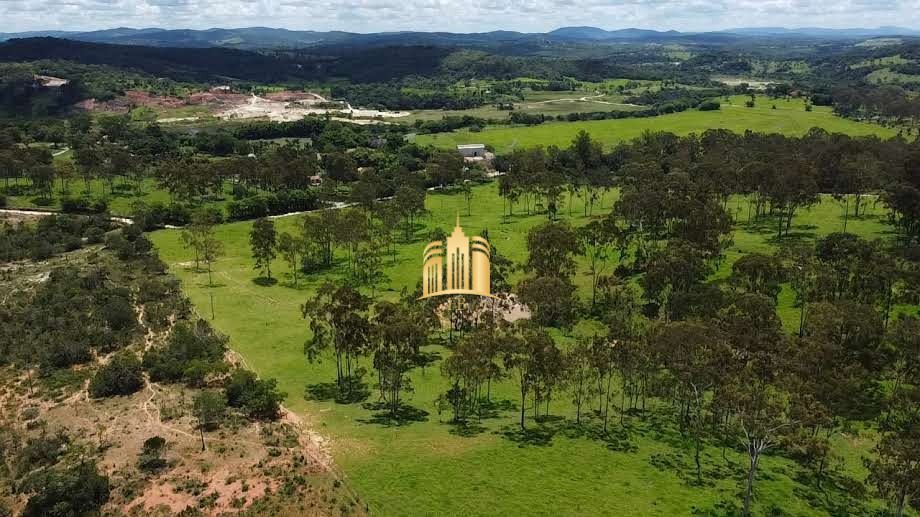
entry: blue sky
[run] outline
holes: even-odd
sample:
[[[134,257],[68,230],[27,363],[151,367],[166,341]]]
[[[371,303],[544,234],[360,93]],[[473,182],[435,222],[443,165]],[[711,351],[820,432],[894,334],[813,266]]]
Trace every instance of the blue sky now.
[[[690,31],[713,30],[743,26],[834,27],[920,26],[920,0],[522,0],[138,0],[0,0],[0,32],[14,32],[45,29],[90,30],[123,26],[136,27],[193,28],[263,26],[302,29],[366,32],[401,30],[477,32],[499,29],[540,32],[567,25],[590,25],[610,29],[633,27]]]

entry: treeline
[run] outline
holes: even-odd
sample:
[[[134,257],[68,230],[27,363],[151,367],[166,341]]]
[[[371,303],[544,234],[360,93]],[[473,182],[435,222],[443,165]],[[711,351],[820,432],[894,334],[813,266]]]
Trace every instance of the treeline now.
[[[44,86],[34,73],[32,67],[25,65],[7,64],[0,67],[0,115],[9,116],[41,117],[60,114],[68,111],[73,104],[87,97],[87,91],[80,81],[74,80],[63,85],[54,87]]]
[[[878,194],[891,210],[891,219],[906,243],[918,239],[916,204],[920,204],[920,188],[915,173],[920,153],[917,141],[909,142],[902,139],[881,140],[876,137],[852,137],[815,128],[801,138],[753,133],[738,134],[725,130],[709,130],[698,136],[679,137],[665,133],[647,133],[631,143],[621,144],[607,154],[585,133],[577,139],[586,150],[574,156],[571,150],[533,148],[498,157],[496,167],[508,173],[500,178],[500,188],[511,210],[521,200],[530,208],[538,199],[544,208],[556,207],[564,185],[581,185],[590,202],[592,188],[597,189],[612,181],[626,189],[640,181],[651,186],[692,179],[718,195],[720,203],[726,203],[733,194],[751,195],[748,218],[766,216],[775,217],[778,235],[787,234],[796,211],[815,203],[823,192],[840,198],[844,217],[862,215],[869,194]],[[654,226],[647,222],[643,226],[646,230]]]
[[[106,232],[114,228],[106,214],[95,217],[85,217],[66,215],[59,216],[51,215],[40,219],[36,224],[22,222],[14,226],[7,222],[0,223],[0,263],[27,259],[44,260],[59,254],[80,249],[86,244],[97,244],[103,241]]]
[[[915,127],[920,126],[920,101],[915,94],[908,92],[897,86],[882,86],[874,88],[865,87],[859,88],[839,88],[832,91],[831,98],[835,113],[841,116],[862,120],[876,120],[896,124],[911,124]]]
[[[45,37],[16,39],[0,43],[0,61],[14,62],[44,60],[60,60],[92,65],[107,65],[121,69],[136,70],[159,77],[165,77],[184,82],[219,82],[229,77],[266,83],[282,83],[292,79],[308,80],[315,75],[309,67],[297,65],[302,63],[283,55],[270,56],[258,53],[218,47],[194,48],[151,47],[94,43]]]
[[[492,96],[479,95],[475,92],[470,93],[451,91],[448,83],[437,85],[419,84],[415,81],[407,81],[405,86],[403,83],[381,83],[336,85],[331,88],[332,98],[345,99],[352,104],[384,110],[409,110],[432,109],[459,110],[474,108],[489,102]]]

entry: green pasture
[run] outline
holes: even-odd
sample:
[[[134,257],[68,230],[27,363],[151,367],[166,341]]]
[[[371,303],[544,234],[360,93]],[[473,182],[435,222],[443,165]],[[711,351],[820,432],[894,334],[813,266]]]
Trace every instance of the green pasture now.
[[[604,93],[600,90],[607,83],[597,83],[583,90],[573,91],[525,91],[524,100],[514,101],[515,112],[553,116],[582,112],[613,111],[633,111],[641,108],[624,103],[627,95],[612,93]],[[480,107],[463,110],[419,110],[406,117],[398,119],[399,122],[411,123],[417,120],[439,120],[446,116],[473,116],[487,119],[504,120],[508,118],[511,112],[499,109],[494,105],[485,105]],[[595,85],[601,93],[595,93]]]
[[[493,414],[463,429],[446,423],[450,415],[438,415],[432,401],[448,387],[439,372],[439,362],[412,372],[412,389],[405,401],[413,410],[397,424],[372,407],[378,398],[369,372],[369,397],[363,403],[341,404],[304,395],[308,386],[316,393],[335,381],[335,366],[330,356],[311,365],[302,353],[309,332],[299,307],[325,281],[343,282],[348,275],[344,252],[339,252],[333,270],[307,276],[294,288],[283,260],[275,260],[271,269],[279,281],[271,286],[257,279],[248,245],[249,221],[222,225],[216,231],[227,252],[214,266],[214,287],[209,287],[206,272],[194,270],[192,253],[181,246],[179,230],[158,231],[150,235],[162,258],[180,281],[201,317],[211,319],[213,296],[214,326],[229,336],[231,345],[260,376],[276,378],[287,395],[286,405],[301,415],[314,430],[329,438],[336,463],[374,514],[394,515],[688,515],[695,509],[716,515],[739,503],[746,462],[742,452],[727,450],[727,463],[718,447],[709,443],[704,452],[705,486],[695,486],[691,443],[673,427],[672,407],[652,402],[645,418],[627,417],[621,425],[619,414],[613,410],[611,435],[603,440],[594,434],[599,422],[594,416],[581,429],[570,423],[575,411],[562,394],[557,396],[550,409],[553,418],[538,424],[528,417],[528,434],[516,432],[517,393],[512,380],[492,385]],[[525,215],[521,206],[508,218],[494,182],[475,188],[470,215],[460,194],[431,194],[427,201],[428,215],[412,242],[399,245],[395,261],[385,258],[387,280],[377,290],[378,298],[396,299],[401,289],[414,287],[419,278],[426,231],[438,227],[450,231],[457,213],[468,236],[488,228],[494,247],[520,264],[526,257],[525,232],[546,220],[545,214]],[[757,485],[756,512],[765,515],[778,506],[788,515],[828,515],[854,512],[858,507],[842,483],[849,479],[862,480],[866,475],[860,459],[875,441],[870,434],[849,434],[836,437],[835,448],[842,460],[833,482],[825,482],[823,492],[808,481],[804,470],[786,458],[765,457]],[[715,278],[724,278],[740,253],[774,250],[772,224],[746,224],[747,201],[737,198],[730,207],[739,220],[732,247]],[[842,206],[827,197],[819,205],[804,211],[794,220],[793,237],[806,240],[842,229]],[[868,237],[885,237],[890,229],[883,223],[881,207],[872,207],[863,218],[849,221],[848,229]],[[587,222],[578,198],[571,207],[560,208],[560,215],[578,226]],[[780,312],[787,321],[798,321],[789,295],[780,297]],[[278,231],[297,231],[301,216],[277,218]],[[610,191],[594,214],[607,213],[617,194]],[[425,348],[443,359],[450,351],[437,343]],[[563,347],[573,337],[556,333]],[[584,287],[587,279],[580,273],[577,282]],[[362,364],[371,371],[369,359]]]
[[[450,133],[419,135],[415,141],[420,144],[430,144],[444,148],[451,148],[463,143],[483,143],[493,146],[498,153],[507,152],[517,147],[541,145],[567,147],[580,130],[588,131],[592,137],[608,146],[635,138],[647,131],[666,131],[681,135],[703,132],[707,129],[723,128],[737,132],[752,131],[790,135],[802,135],[813,127],[853,135],[876,135],[887,138],[897,135],[896,130],[869,123],[852,121],[834,115],[829,107],[814,106],[812,112],[805,111],[805,101],[801,99],[784,100],[758,97],[753,108],[745,107],[746,96],[735,96],[721,99],[721,110],[705,112],[694,110],[648,118],[635,118],[577,122],[552,122],[534,126],[504,126],[488,127],[477,133],[462,130]]]

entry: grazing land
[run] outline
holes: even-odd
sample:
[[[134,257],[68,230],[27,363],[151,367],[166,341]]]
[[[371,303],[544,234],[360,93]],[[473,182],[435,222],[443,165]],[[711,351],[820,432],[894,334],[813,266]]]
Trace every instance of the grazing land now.
[[[805,110],[806,100],[798,99],[787,100],[758,97],[753,108],[745,107],[746,96],[733,96],[716,111],[700,111],[694,110],[648,118],[639,118],[577,122],[552,122],[528,127],[489,127],[475,134],[466,131],[418,136],[415,141],[420,144],[431,144],[446,149],[465,143],[484,143],[492,146],[499,152],[507,152],[513,149],[538,145],[566,146],[580,130],[588,131],[593,137],[608,146],[635,138],[646,131],[668,131],[680,135],[703,132],[707,129],[720,128],[741,132],[748,130],[769,133],[779,133],[790,136],[804,134],[814,126],[828,131],[859,135],[878,134],[881,138],[897,135],[897,130],[873,124],[852,121],[835,116],[829,108],[816,106],[809,112]]]
[[[708,512],[736,499],[746,456],[729,449],[729,463],[722,462],[719,448],[706,447],[703,466],[710,480],[704,488],[693,486],[688,444],[665,415],[674,408],[656,404],[646,419],[627,419],[607,442],[593,438],[565,425],[558,417],[573,417],[574,409],[564,400],[554,400],[550,418],[525,437],[515,432],[515,386],[510,380],[491,386],[495,412],[469,428],[448,425],[448,415],[438,415],[433,402],[448,386],[438,370],[449,349],[436,344],[425,348],[437,361],[412,373],[413,392],[406,399],[415,414],[397,425],[373,408],[375,393],[362,402],[342,404],[323,399],[323,391],[335,382],[334,360],[327,356],[319,363],[309,364],[302,351],[309,332],[299,308],[323,281],[345,278],[344,262],[328,273],[307,276],[295,289],[282,272],[276,285],[257,284],[248,247],[249,222],[221,225],[215,234],[224,244],[227,254],[214,264],[215,287],[209,289],[206,273],[193,271],[191,253],[180,246],[179,231],[169,230],[152,233],[152,240],[201,315],[210,317],[212,293],[216,327],[231,337],[231,345],[259,375],[276,378],[288,397],[285,404],[303,416],[309,425],[330,437],[335,459],[374,513],[390,515],[439,514],[509,514],[534,513],[533,498],[540,498],[539,514],[674,515],[695,508]],[[545,220],[545,214],[505,216],[495,183],[475,187],[470,216],[462,195],[438,194],[428,196],[425,229],[449,229],[457,212],[468,235],[486,228],[499,251],[519,263],[526,258],[525,232]],[[757,503],[759,513],[779,504],[791,514],[829,513],[848,504],[846,491],[829,487],[819,504],[809,500],[809,488],[798,480],[800,468],[790,461],[772,457],[766,458]],[[743,222],[735,227],[734,243],[715,276],[724,278],[740,254],[774,251],[772,223],[761,226],[744,224],[748,201],[736,197],[728,210]],[[425,231],[418,231],[415,242],[399,246],[395,262],[385,259],[387,280],[378,290],[377,297],[396,299],[403,288],[413,288],[419,279]],[[821,203],[795,217],[792,234],[805,241],[842,229],[842,206],[826,196]],[[867,476],[861,459],[874,442],[873,433],[856,428],[833,439],[843,459],[842,473],[859,481]],[[849,221],[848,230],[869,238],[886,237],[888,230],[881,207],[871,207],[861,219]],[[779,312],[789,330],[796,329],[797,314],[788,285],[779,298]],[[293,231],[301,222],[299,216],[276,219],[280,231]],[[581,332],[592,332],[592,328],[577,328],[569,335],[556,335],[563,347]],[[602,213],[609,209],[617,194],[609,191],[601,201]],[[576,214],[569,219],[578,226],[587,223],[589,219]],[[588,279],[578,274],[576,281],[582,288]],[[278,259],[272,270],[284,271],[283,263]],[[572,214],[583,213],[577,198]]]

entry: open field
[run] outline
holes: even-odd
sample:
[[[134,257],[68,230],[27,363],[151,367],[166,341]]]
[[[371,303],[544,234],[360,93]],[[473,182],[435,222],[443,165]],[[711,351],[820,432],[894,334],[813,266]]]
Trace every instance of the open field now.
[[[447,148],[466,143],[483,143],[493,146],[497,152],[508,152],[516,147],[542,145],[567,146],[581,129],[588,131],[592,137],[608,146],[637,137],[646,131],[666,131],[681,135],[699,133],[712,128],[725,128],[739,133],[748,130],[789,135],[802,135],[813,127],[853,135],[865,135],[874,134],[883,137],[894,137],[898,131],[873,124],[852,121],[834,115],[830,108],[817,106],[807,113],[803,99],[786,100],[758,97],[754,108],[744,107],[745,96],[733,96],[728,105],[724,100],[720,110],[704,112],[693,110],[650,118],[641,118],[576,122],[556,122],[524,127],[489,127],[478,133],[463,131],[418,136],[415,142]]]
[[[897,84],[920,83],[920,75],[903,74],[886,67],[873,71],[865,77],[866,81],[873,84]]]
[[[147,178],[141,180],[139,190],[134,183],[124,184],[122,179],[115,179],[115,193],[110,190],[109,184],[102,180],[93,179],[89,182],[88,195],[91,199],[103,199],[107,201],[109,210],[114,216],[130,216],[133,211],[132,205],[136,202],[168,204],[171,199],[168,191],[158,187],[155,179]],[[31,208],[60,209],[60,200],[64,195],[57,180],[53,190],[53,196],[45,201],[35,194],[19,195],[7,195],[7,206],[11,208]],[[75,197],[85,196],[88,188],[80,178],[74,178],[68,182],[68,195]],[[8,182],[13,191],[18,186],[25,188],[30,187],[29,179],[18,179]],[[228,184],[226,191],[229,200],[230,188]],[[216,201],[222,206],[225,201]],[[0,186],[5,188],[5,181]]]
[[[608,111],[614,110],[623,111],[633,111],[642,107],[626,103],[625,99],[632,93],[638,93],[647,89],[657,89],[657,83],[650,82],[626,93],[606,92],[624,84],[625,80],[621,82],[614,81],[607,83],[585,83],[584,88],[576,91],[537,91],[525,90],[524,99],[514,101],[514,112],[533,114],[543,114],[548,116],[565,115],[570,113]],[[446,116],[472,116],[490,119],[507,119],[511,112],[507,110],[500,110],[494,105],[485,105],[480,107],[464,110],[418,110],[399,120],[411,123],[417,120],[439,120]]]
[[[346,265],[342,256],[332,271],[303,278],[298,287],[291,287],[284,262],[276,259],[272,268],[281,281],[269,286],[256,282],[248,244],[249,222],[221,225],[216,232],[227,252],[215,265],[215,287],[207,287],[207,273],[193,271],[192,254],[181,247],[178,230],[153,232],[152,238],[171,271],[178,276],[199,313],[210,318],[212,293],[216,327],[230,336],[232,346],[260,376],[275,377],[287,395],[286,405],[303,416],[309,425],[331,439],[334,458],[373,513],[388,515],[504,514],[553,515],[687,515],[694,509],[723,513],[718,507],[737,504],[746,459],[736,451],[727,450],[728,464],[717,447],[708,445],[703,454],[707,486],[693,486],[691,444],[663,417],[670,407],[655,403],[644,420],[629,416],[624,424],[614,423],[613,439],[599,440],[557,420],[529,425],[534,434],[523,436],[515,431],[516,388],[510,380],[492,387],[492,399],[497,401],[495,415],[470,428],[458,429],[442,421],[432,402],[447,387],[436,363],[412,373],[413,391],[405,401],[417,410],[414,417],[396,426],[371,407],[377,398],[372,385],[366,403],[343,404],[305,398],[305,387],[334,382],[334,363],[329,356],[316,365],[307,362],[302,352],[308,329],[299,307],[323,281],[344,279]],[[458,210],[468,236],[488,227],[494,247],[517,262],[524,261],[526,230],[546,220],[544,215],[505,217],[495,183],[476,187],[469,217],[462,195],[436,194],[428,197],[425,227],[449,229]],[[829,484],[819,496],[801,475],[801,468],[788,460],[772,456],[764,458],[754,510],[763,515],[776,505],[789,515],[831,514],[855,505],[841,485]],[[425,232],[419,231],[414,242],[399,246],[395,263],[385,258],[387,280],[378,290],[378,297],[392,298],[418,281]],[[807,240],[842,229],[842,207],[828,197],[822,203],[796,216],[792,236]],[[733,245],[716,278],[724,277],[741,253],[772,250],[773,225],[768,221],[762,226],[737,226]],[[866,474],[860,458],[875,442],[871,432],[838,435],[833,447],[844,458],[838,475],[863,480]],[[849,221],[848,230],[868,237],[884,237],[888,234],[881,207],[872,207],[863,218]],[[797,319],[787,288],[780,297],[780,312],[791,331]],[[558,417],[575,415],[570,403],[557,397],[549,413]],[[743,221],[748,210],[745,200],[735,199],[729,209]],[[300,217],[276,219],[280,231],[295,231]],[[571,220],[574,225],[587,223],[577,199]],[[608,211],[617,194],[606,194],[597,213]],[[444,358],[448,350],[432,344],[425,349]],[[556,335],[563,347],[571,336]],[[576,281],[583,286],[587,280],[580,274]],[[565,218],[569,209],[563,206],[559,213]]]

